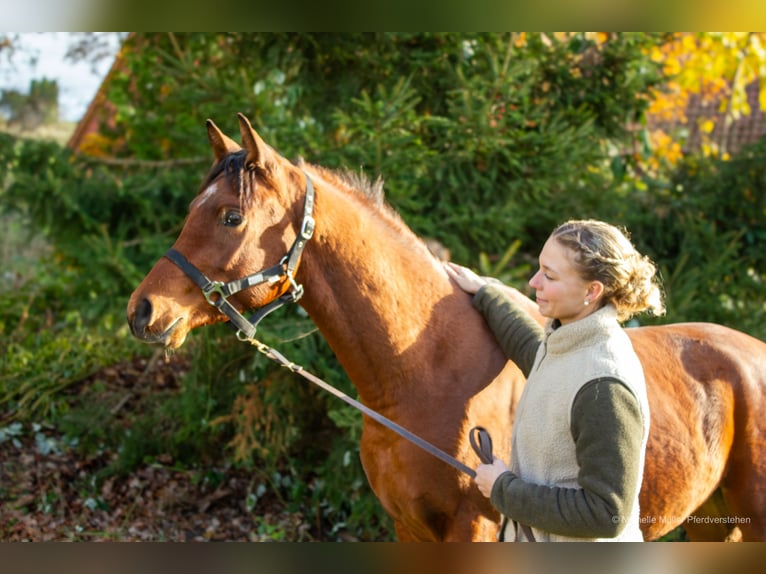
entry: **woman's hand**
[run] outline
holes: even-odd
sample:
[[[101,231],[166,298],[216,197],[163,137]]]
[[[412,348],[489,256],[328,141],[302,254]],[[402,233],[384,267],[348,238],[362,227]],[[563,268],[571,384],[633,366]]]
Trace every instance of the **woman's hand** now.
[[[510,471],[507,466],[500,458],[494,458],[493,464],[482,464],[475,468],[476,474],[475,481],[480,491],[485,497],[489,498],[494,484],[498,477],[505,472]]]
[[[465,267],[449,262],[444,264],[445,269],[447,273],[455,282],[463,290],[470,294],[476,293],[481,287],[487,283],[487,280]]]

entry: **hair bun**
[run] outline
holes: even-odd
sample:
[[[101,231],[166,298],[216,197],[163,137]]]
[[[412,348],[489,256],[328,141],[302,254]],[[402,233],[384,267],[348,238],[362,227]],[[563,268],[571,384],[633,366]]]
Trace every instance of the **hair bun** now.
[[[596,220],[570,220],[554,230],[552,236],[575,253],[575,262],[582,277],[587,281],[598,280],[604,285],[604,299],[616,308],[619,320],[624,321],[643,311],[649,311],[656,315],[662,315],[666,311],[655,264],[647,257],[638,252],[630,240],[627,232],[605,222]]]

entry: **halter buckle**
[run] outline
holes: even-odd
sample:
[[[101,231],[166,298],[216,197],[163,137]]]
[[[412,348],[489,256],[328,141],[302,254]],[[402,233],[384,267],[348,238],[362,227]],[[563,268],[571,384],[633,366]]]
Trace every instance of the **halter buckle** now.
[[[302,223],[300,235],[304,240],[308,241],[313,235],[315,228],[315,219],[309,215],[305,215]]]

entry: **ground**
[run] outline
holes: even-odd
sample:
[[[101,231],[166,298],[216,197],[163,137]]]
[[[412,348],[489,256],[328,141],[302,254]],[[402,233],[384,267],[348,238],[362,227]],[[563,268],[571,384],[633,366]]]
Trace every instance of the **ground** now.
[[[116,454],[107,452],[85,455],[65,445],[65,439],[53,430],[39,425],[22,427],[2,422],[0,426],[0,541],[294,541],[320,540],[322,534],[301,514],[288,512],[280,502],[265,495],[254,501],[252,493],[253,476],[249,471],[224,466],[193,470],[177,468],[173,460],[160,457],[124,475],[99,476]],[[127,410],[138,403],[141,379],[150,387],[174,385],[179,366],[158,361],[148,370],[148,358],[136,358],[133,362],[105,369],[91,377],[106,383],[105,392],[119,391],[125,399],[117,403],[116,410]],[[151,371],[150,380],[144,375]]]

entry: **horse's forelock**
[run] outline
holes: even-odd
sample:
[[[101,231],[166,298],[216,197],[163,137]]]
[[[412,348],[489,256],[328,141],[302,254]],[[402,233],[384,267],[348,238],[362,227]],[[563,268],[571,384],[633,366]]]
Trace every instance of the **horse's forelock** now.
[[[247,155],[245,150],[241,150],[227,155],[212,167],[210,171],[200,187],[198,194],[200,194],[210,187],[214,181],[223,176],[227,182],[238,195],[243,206],[249,204],[252,199],[254,191],[256,170],[247,169],[245,165]]]

